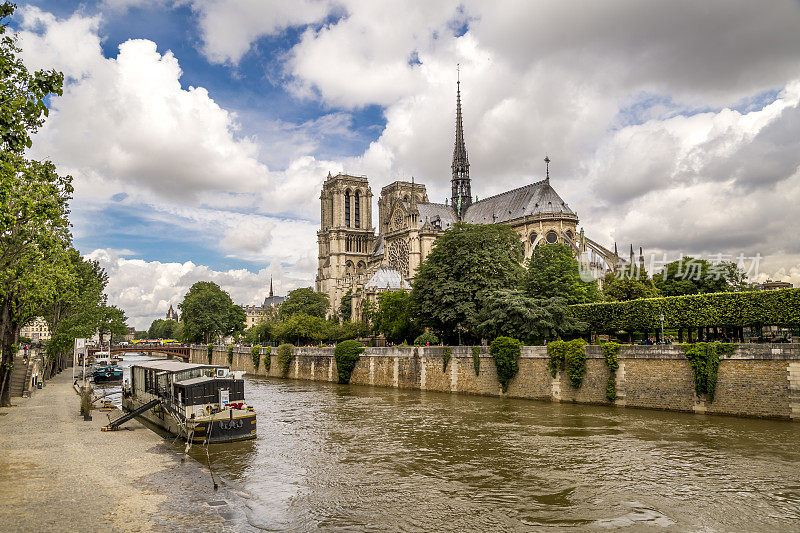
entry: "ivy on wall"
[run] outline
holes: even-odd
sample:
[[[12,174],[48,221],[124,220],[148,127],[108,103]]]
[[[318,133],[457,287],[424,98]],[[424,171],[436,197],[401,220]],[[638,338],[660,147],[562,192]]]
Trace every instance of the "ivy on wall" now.
[[[586,366],[585,362],[586,358],[584,348],[587,343],[582,339],[576,339],[569,341],[565,341],[558,339],[547,344],[547,351],[549,358],[549,368],[554,379],[560,369],[566,372],[571,385],[575,388],[579,388],[586,371]]]
[[[730,343],[708,342],[701,342],[697,343],[680,345],[691,365],[694,374],[695,390],[698,395],[707,394],[709,402],[713,402],[717,383],[717,374],[721,355],[731,355],[735,349],[735,345]]]
[[[353,370],[357,362],[360,358],[360,354],[364,351],[364,345],[358,341],[352,340],[345,340],[336,344],[334,354],[337,367],[338,383],[343,384],[349,384]]]
[[[478,376],[480,371],[480,349],[477,345],[472,348],[472,354],[474,370],[476,376]]]
[[[495,363],[497,371],[498,380],[504,393],[506,392],[509,382],[519,371],[518,361],[521,351],[521,342],[513,338],[500,336],[496,338],[490,345],[490,352]]]
[[[271,366],[271,346],[267,346],[263,361],[265,372],[269,373]]]
[[[233,345],[229,345],[227,348],[227,360],[229,365],[233,365]]]
[[[251,354],[253,363],[254,371],[257,371],[260,364],[261,359],[261,355],[260,353],[261,349],[261,345],[256,345],[251,348]]]
[[[717,326],[732,327],[772,325],[777,326],[795,326],[800,323],[800,288],[757,292],[727,292],[643,299],[620,302],[608,302],[574,305],[570,306],[570,312],[577,319],[588,324],[592,331],[614,331],[618,330],[637,331],[657,330],[660,326],[660,314],[664,313],[664,327],[671,328],[712,327]]]
[[[609,402],[615,402],[617,394],[616,389],[616,372],[619,368],[618,355],[620,344],[613,342],[607,342],[602,345],[602,348],[605,358],[606,365],[610,371],[610,375],[607,380],[606,391],[606,397]]]
[[[279,365],[280,371],[282,377],[287,377],[289,372],[291,363],[293,359],[293,345],[289,344],[282,344],[278,346],[277,357],[278,355],[277,361]]]
[[[444,347],[443,352],[443,373],[445,373],[448,365],[451,358],[451,348],[449,347]]]

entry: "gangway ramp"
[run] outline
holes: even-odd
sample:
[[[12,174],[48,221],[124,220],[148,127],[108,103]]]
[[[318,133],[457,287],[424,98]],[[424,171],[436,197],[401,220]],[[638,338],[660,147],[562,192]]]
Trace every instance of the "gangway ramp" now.
[[[101,428],[102,431],[113,431],[119,428],[119,426],[161,403],[161,399],[155,399],[128,413],[113,421],[109,424]]]

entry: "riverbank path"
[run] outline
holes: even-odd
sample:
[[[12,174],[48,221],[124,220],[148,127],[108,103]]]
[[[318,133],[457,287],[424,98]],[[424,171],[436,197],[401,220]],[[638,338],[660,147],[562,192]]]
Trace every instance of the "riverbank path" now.
[[[135,420],[125,424],[130,429],[102,433],[99,428],[109,422],[106,412],[94,410],[92,421],[84,421],[79,412],[80,398],[73,390],[70,376],[65,371],[28,398],[13,398],[14,407],[0,409],[0,531],[246,531],[251,529],[246,520],[244,502],[235,488],[224,483],[218,492],[214,492],[209,473],[190,457],[181,465],[179,448]],[[121,414],[119,410],[109,413],[112,420]]]

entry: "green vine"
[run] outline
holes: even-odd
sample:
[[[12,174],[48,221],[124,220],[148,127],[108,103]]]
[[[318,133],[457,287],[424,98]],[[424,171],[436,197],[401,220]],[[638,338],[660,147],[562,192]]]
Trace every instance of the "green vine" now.
[[[558,370],[565,370],[571,385],[575,388],[579,388],[586,371],[586,357],[584,349],[586,342],[582,339],[575,339],[570,341],[566,341],[558,340],[548,343],[547,348],[549,359],[549,368],[554,379],[556,377]]]
[[[717,375],[720,359],[720,355],[731,355],[735,349],[735,345],[730,343],[709,342],[701,342],[697,343],[680,345],[691,365],[694,374],[695,388],[697,395],[707,394],[709,402],[713,402],[717,383]]]
[[[480,371],[480,349],[477,345],[472,348],[472,354],[474,370],[476,376],[478,376]]]
[[[338,383],[343,384],[348,384],[356,364],[360,357],[360,355],[364,350],[364,345],[358,341],[352,340],[346,340],[336,344],[334,354],[337,367]]]
[[[617,396],[616,387],[616,379],[614,373],[607,378],[606,393],[606,397],[609,402],[614,402]]]
[[[210,365],[212,364],[213,356],[213,345],[209,344],[207,347],[207,354],[208,364]]]
[[[620,347],[619,343],[611,342],[607,342],[602,345],[602,349],[604,353],[606,364],[610,372],[606,387],[606,397],[609,402],[614,402],[617,396],[616,389],[616,372],[619,367],[618,354]]]
[[[506,392],[510,381],[518,372],[519,368],[518,361],[521,350],[521,341],[508,337],[498,337],[490,344],[490,352],[495,363],[498,378],[503,392]]]
[[[263,359],[263,363],[265,370],[266,374],[270,371],[271,365],[271,346],[267,346],[266,348],[266,352]]]
[[[229,345],[227,348],[227,360],[230,367],[233,363],[233,345]]]
[[[254,371],[257,371],[261,361],[261,345],[256,345],[251,348],[251,354],[253,363]]]
[[[448,365],[451,358],[451,348],[449,347],[445,347],[442,352],[443,358],[443,373],[445,373]]]
[[[278,362],[282,378],[283,377],[287,377],[289,372],[291,363],[293,359],[293,352],[292,354],[293,345],[289,344],[281,344],[278,348]]]

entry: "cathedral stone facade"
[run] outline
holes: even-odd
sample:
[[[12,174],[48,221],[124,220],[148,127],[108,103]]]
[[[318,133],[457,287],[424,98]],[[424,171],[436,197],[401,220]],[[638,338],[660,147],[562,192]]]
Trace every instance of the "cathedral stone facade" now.
[[[372,192],[366,177],[341,174],[328,176],[323,185],[321,195],[321,228],[318,233],[319,257],[316,290],[329,295],[332,313],[338,314],[342,298],[351,293],[353,319],[359,319],[364,302],[374,301],[381,291],[409,289],[419,266],[430,252],[437,238],[455,223],[461,221],[472,224],[507,224],[519,234],[528,258],[538,246],[560,242],[568,244],[578,253],[587,251],[587,244],[613,268],[619,257],[586,238],[577,230],[578,216],[550,185],[548,159],[545,179],[481,200],[473,199],[469,171],[469,163],[463,132],[459,81],[457,92],[455,143],[451,168],[451,198],[443,204],[430,202],[425,185],[411,181],[396,181],[382,188],[378,200],[377,235],[372,221]]]

